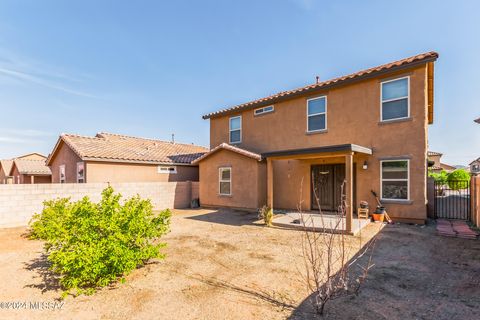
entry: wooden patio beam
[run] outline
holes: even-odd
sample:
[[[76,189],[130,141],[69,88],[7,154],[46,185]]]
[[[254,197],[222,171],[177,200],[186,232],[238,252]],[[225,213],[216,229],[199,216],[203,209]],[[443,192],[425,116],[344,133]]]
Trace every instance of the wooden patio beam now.
[[[345,175],[346,183],[345,188],[346,188],[345,192],[346,200],[346,232],[350,234],[352,232],[353,216],[353,152],[346,155],[345,158],[345,169],[346,167]]]
[[[269,158],[267,160],[267,206],[271,208],[273,211],[273,164],[273,160]]]

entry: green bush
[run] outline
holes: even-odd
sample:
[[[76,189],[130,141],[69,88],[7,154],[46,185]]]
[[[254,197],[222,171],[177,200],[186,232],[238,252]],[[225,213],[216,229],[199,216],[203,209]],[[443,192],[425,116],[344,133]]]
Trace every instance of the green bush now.
[[[273,216],[273,210],[269,207],[265,205],[260,209],[259,214],[259,218],[262,219],[267,226],[270,227],[272,226]]]
[[[440,171],[442,172],[434,172],[430,171],[428,172],[428,176],[433,178],[435,182],[439,183],[441,185],[446,185],[447,183],[448,173],[444,170]]]
[[[63,298],[70,293],[79,294],[85,293],[90,295],[97,288],[105,286],[119,279],[123,282],[123,277],[139,266],[153,258],[165,258],[160,249],[166,245],[157,241],[160,237],[168,232],[171,214],[170,210],[165,210],[154,216],[150,200],[144,200],[137,196],[127,199],[124,203],[120,203],[121,194],[114,194],[113,188],[109,187],[102,191],[102,200],[98,203],[92,203],[87,196],[80,201],[72,202],[68,199],[61,199],[44,202],[44,208],[41,214],[36,214],[31,221],[31,237],[45,240],[45,249],[51,264],[51,270],[60,275],[60,283],[64,289]]]
[[[458,169],[448,174],[447,181],[449,188],[453,190],[458,190],[465,189],[469,187],[470,179],[471,179],[470,175],[466,170],[462,169]]]

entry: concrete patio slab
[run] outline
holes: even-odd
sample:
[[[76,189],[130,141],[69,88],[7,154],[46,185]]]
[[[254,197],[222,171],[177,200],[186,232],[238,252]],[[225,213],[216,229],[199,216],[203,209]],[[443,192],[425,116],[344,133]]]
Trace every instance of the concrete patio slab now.
[[[273,225],[288,228],[303,230],[304,227],[310,231],[327,232],[335,232],[340,233],[346,230],[346,218],[340,218],[336,215],[326,214],[321,215],[317,213],[306,213],[292,212],[290,213],[276,215],[273,220]],[[346,234],[354,235],[358,234],[364,227],[371,223],[370,219],[359,219],[354,216],[352,223],[352,231]],[[306,223],[302,223],[302,216],[305,222]]]

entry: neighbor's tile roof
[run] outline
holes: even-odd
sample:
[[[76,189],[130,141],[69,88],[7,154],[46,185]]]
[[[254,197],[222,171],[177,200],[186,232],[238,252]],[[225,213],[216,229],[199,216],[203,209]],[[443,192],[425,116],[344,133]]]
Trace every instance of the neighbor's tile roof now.
[[[49,167],[46,165],[45,160],[37,160],[19,159],[15,159],[14,164],[17,168],[20,174],[27,174],[36,175],[34,174],[43,175],[51,175],[51,171]]]
[[[226,143],[222,143],[208,152],[203,155],[194,161],[193,162],[193,163],[197,163],[203,160],[212,154],[215,153],[220,150],[228,150],[245,156],[259,161],[263,160],[261,155],[238,147],[236,147]]]
[[[13,164],[13,160],[0,160],[0,165],[2,166],[3,170],[3,171],[7,176],[10,175],[10,171],[12,168]]]
[[[106,133],[100,133],[93,137],[84,136],[69,134],[62,134],[59,139],[63,141],[83,160],[98,161],[129,162],[134,163],[154,163],[189,164],[194,160],[201,156],[209,150],[207,148],[191,144],[175,143],[151,139],[134,137],[116,134]],[[49,163],[55,151],[55,149],[46,161]]]
[[[440,163],[440,167],[445,170],[456,170],[457,168],[451,165],[443,163]]]
[[[213,117],[248,109],[269,103],[273,103],[279,100],[290,97],[311,92],[320,89],[342,84],[352,80],[371,77],[386,72],[395,71],[402,68],[412,66],[420,63],[424,63],[434,61],[438,58],[438,53],[431,51],[400,60],[364,70],[344,76],[321,82],[295,89],[282,92],[232,107],[224,109],[204,115],[203,118],[206,119]]]
[[[438,152],[430,151],[428,151],[427,154],[429,156],[442,156],[443,154]]]

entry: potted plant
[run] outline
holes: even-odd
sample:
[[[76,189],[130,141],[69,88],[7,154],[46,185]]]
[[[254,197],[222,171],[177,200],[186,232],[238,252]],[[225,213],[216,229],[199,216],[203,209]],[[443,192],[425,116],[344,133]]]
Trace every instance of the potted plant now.
[[[374,221],[376,221],[383,222],[384,220],[385,213],[386,211],[385,207],[381,206],[377,206],[376,210],[372,213],[372,214]]]

